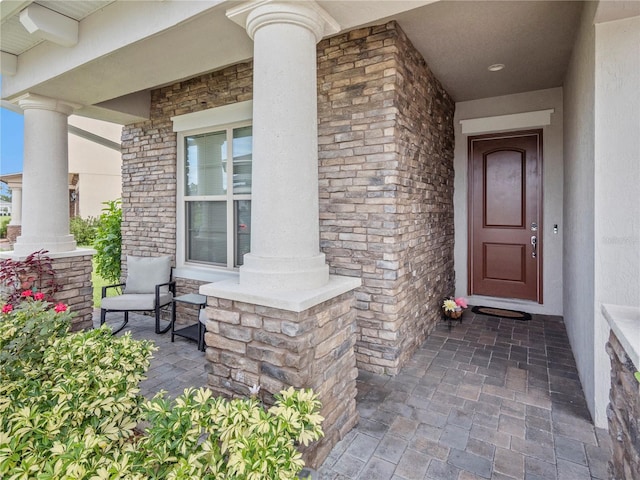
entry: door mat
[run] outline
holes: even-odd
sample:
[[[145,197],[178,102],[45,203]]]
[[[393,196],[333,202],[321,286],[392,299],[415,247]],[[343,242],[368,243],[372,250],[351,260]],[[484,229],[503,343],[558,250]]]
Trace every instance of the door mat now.
[[[480,306],[475,306],[471,309],[473,313],[503,318],[526,321],[531,320],[532,317],[529,313],[511,310]]]

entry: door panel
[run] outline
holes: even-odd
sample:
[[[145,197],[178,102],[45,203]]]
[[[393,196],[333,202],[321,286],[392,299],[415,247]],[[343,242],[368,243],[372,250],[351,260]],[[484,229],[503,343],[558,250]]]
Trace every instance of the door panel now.
[[[523,175],[522,168],[524,163],[523,158],[523,152],[515,151],[496,151],[486,155],[485,162],[485,217],[485,225],[498,227],[502,226],[523,227],[523,203],[522,181]]]
[[[526,269],[522,267],[525,261],[526,251],[522,245],[494,244],[486,243],[484,246],[485,269],[484,278],[495,280],[504,280],[516,282],[525,282],[523,274]]]
[[[542,301],[541,248],[541,202],[542,130],[473,137],[469,138],[469,172],[470,176],[469,209],[469,288],[470,294]],[[532,236],[536,237],[535,252],[532,244]]]

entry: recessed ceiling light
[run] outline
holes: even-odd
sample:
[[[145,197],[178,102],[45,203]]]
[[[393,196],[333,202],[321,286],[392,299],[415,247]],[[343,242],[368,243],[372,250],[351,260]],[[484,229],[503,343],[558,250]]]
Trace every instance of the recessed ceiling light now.
[[[497,64],[489,65],[488,70],[492,72],[496,72],[501,70],[505,68],[505,65],[500,63]]]

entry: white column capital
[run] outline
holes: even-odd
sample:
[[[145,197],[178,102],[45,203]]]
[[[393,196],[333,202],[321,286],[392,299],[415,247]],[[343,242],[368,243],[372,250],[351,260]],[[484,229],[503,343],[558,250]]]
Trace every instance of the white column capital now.
[[[300,2],[296,1],[261,0],[248,2],[231,9],[226,12],[227,17],[247,30],[248,35],[253,39],[257,30],[267,25],[280,24],[288,24],[297,25],[308,29],[313,33],[317,42],[327,35],[334,34],[340,31],[340,26],[329,14],[314,1]]]
[[[61,113],[67,116],[71,115],[75,109],[81,108],[81,105],[65,101],[31,93],[28,93],[16,99],[15,103],[24,111],[30,109],[47,110]]]

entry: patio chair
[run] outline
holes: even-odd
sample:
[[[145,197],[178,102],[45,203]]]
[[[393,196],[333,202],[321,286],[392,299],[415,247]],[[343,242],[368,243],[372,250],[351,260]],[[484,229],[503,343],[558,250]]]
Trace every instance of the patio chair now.
[[[107,312],[124,312],[124,322],[112,332],[117,333],[127,325],[129,312],[136,312],[153,311],[155,315],[155,334],[166,333],[171,327],[171,320],[164,329],[160,329],[160,313],[162,308],[171,306],[175,293],[175,282],[172,278],[171,257],[143,257],[127,256],[127,275],[126,282],[102,287],[100,325],[105,324]],[[115,296],[107,297],[107,290],[118,287],[122,287],[122,294]]]

